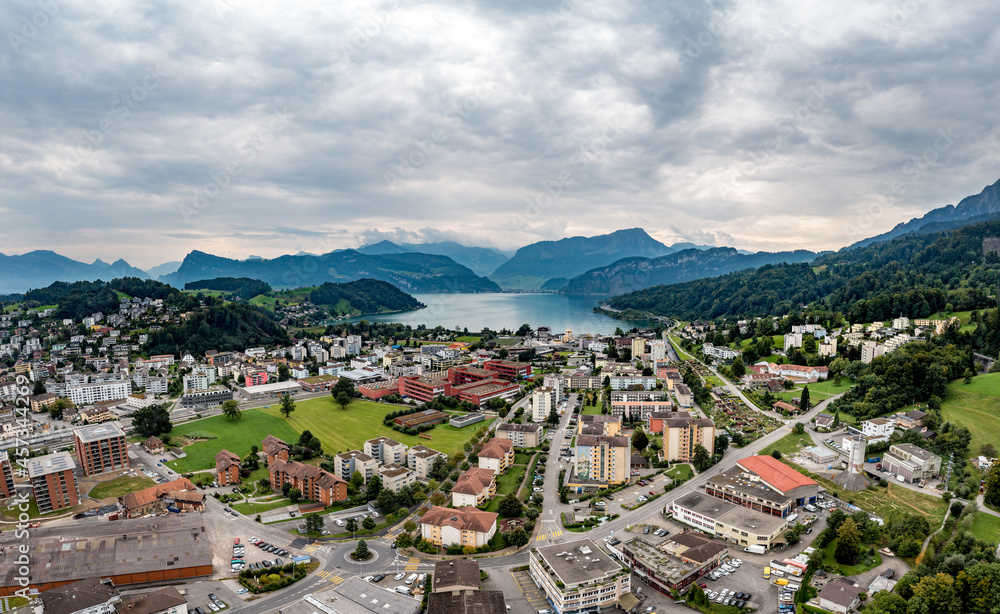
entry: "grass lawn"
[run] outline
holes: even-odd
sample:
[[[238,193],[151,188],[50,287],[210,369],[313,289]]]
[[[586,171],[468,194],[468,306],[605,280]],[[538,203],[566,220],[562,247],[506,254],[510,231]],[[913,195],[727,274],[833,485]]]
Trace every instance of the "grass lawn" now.
[[[451,456],[463,450],[463,444],[471,438],[484,423],[478,423],[459,429],[446,424],[440,424],[426,433],[431,439],[425,439],[400,433],[382,424],[383,416],[397,408],[390,405],[355,399],[346,410],[341,410],[329,395],[295,403],[296,409],[287,420],[281,416],[277,404],[259,411],[285,424],[296,434],[290,440],[277,433],[273,434],[289,442],[297,440],[299,433],[307,429],[322,442],[325,453],[329,455],[362,448],[364,441],[380,436],[385,436],[409,446],[422,444]],[[255,438],[258,444],[267,431]]]
[[[669,335],[669,339],[674,347],[674,349],[678,356],[682,360],[694,360],[694,357],[684,351],[681,347],[681,342],[679,338],[673,335]]]
[[[482,337],[478,336],[468,335],[465,335],[456,337],[456,341],[466,343],[476,343],[481,341]]]
[[[842,575],[847,576],[855,575],[867,571],[876,567],[882,563],[882,558],[877,549],[873,557],[869,557],[864,555],[861,562],[855,565],[843,565],[837,562],[834,556],[837,542],[835,538],[824,550],[824,567],[829,570],[833,570]]]
[[[1000,542],[1000,518],[980,511],[975,517],[972,526],[972,532],[978,539],[994,545]]]
[[[260,503],[245,503],[233,504],[231,507],[242,514],[251,516],[269,511],[275,509],[285,507],[292,504],[287,498],[283,498],[274,502]]]
[[[582,411],[582,415],[600,415],[602,409],[601,405],[584,405]]]
[[[523,479],[527,469],[526,464],[515,464],[505,474],[498,477],[496,481],[497,485],[496,495],[495,495],[486,509],[489,512],[497,512],[500,501],[509,493],[515,492]]]
[[[686,464],[676,465],[665,472],[665,475],[668,475],[676,479],[686,480],[693,476],[693,472],[690,466]]]
[[[815,445],[811,437],[806,433],[800,435],[791,432],[786,435],[760,452],[761,455],[770,455],[776,448],[784,456],[793,455],[801,450]]]
[[[66,508],[42,514],[39,511],[34,496],[28,500],[28,514],[30,519],[56,517],[70,513],[71,508]],[[12,507],[0,507],[0,516],[7,520],[14,521],[19,518],[20,512],[17,506]],[[77,506],[76,511],[80,511],[83,509]]]
[[[154,480],[144,476],[134,476],[124,475],[114,479],[99,483],[90,491],[89,496],[95,499],[102,499],[110,497],[120,497],[125,495],[155,485]]]
[[[949,384],[947,396],[943,402],[941,411],[943,420],[961,424],[970,430],[972,437],[969,449],[969,456],[978,456],[981,446],[986,443],[994,444],[1000,437],[1000,374],[994,373],[974,377],[971,384],[965,385],[963,380],[957,380]]]
[[[170,433],[171,437],[181,436],[191,434],[214,434],[215,439],[196,442],[184,448],[187,457],[166,464],[180,473],[215,468],[214,455],[224,448],[243,457],[250,454],[252,445],[260,446],[261,439],[271,434],[289,443],[297,442],[300,433],[293,428],[279,415],[272,415],[257,409],[243,410],[241,419],[235,422],[221,415],[198,420],[175,426]]]
[[[835,386],[833,379],[810,384],[808,386],[810,393],[810,400],[814,405],[819,402],[846,391],[855,383],[849,377],[842,377],[841,386]],[[776,398],[787,401],[800,396],[803,387],[797,387],[787,392],[779,393],[772,395]]]
[[[938,527],[943,520],[947,511],[948,505],[943,499],[898,486],[890,482],[886,488],[867,489],[856,492],[846,491],[833,482],[817,474],[807,471],[784,458],[783,462],[818,482],[833,495],[883,518],[888,518],[892,512],[901,511],[923,515],[932,527]]]

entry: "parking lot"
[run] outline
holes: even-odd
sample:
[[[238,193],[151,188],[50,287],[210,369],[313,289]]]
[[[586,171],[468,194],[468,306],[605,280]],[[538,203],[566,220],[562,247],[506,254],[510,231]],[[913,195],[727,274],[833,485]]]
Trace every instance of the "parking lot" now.
[[[527,600],[530,607],[536,612],[541,609],[550,608],[548,601],[543,591],[539,589],[531,578],[528,571],[512,572],[511,573],[519,589]]]

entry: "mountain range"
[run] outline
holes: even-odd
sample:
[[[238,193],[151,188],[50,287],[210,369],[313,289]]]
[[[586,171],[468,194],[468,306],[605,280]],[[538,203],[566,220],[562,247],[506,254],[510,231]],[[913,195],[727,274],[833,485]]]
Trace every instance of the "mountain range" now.
[[[277,288],[317,286],[325,282],[344,282],[367,278],[389,282],[408,292],[499,292],[499,287],[493,282],[476,274],[448,257],[421,253],[409,253],[370,255],[353,250],[340,250],[317,256],[295,256],[287,255],[272,259],[237,260],[216,256],[199,251],[193,251],[187,255],[176,272],[160,277],[159,281],[181,288],[188,282],[219,277],[244,277],[263,281]]]
[[[497,250],[490,248],[464,246],[455,242],[450,241],[416,244],[399,244],[384,240],[377,243],[361,246],[356,250],[362,253],[372,255],[379,255],[409,253],[421,253],[446,256],[473,271],[476,275],[487,276],[507,261],[508,257]]]
[[[68,282],[81,281],[110,280],[116,278],[129,277],[150,278],[145,272],[130,265],[121,259],[109,264],[98,259],[89,264],[74,260],[49,250],[38,250],[19,255],[8,256],[0,253],[0,294],[13,293],[21,293],[33,288],[45,287],[56,281],[64,281]]]

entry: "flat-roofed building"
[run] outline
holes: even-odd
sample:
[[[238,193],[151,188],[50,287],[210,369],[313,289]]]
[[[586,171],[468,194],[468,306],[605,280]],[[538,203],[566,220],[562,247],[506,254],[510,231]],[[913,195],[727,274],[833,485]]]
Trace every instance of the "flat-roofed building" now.
[[[669,399],[665,391],[648,390],[613,390],[610,394],[610,410],[612,415],[619,416],[625,421],[639,421],[648,422],[650,415],[654,413],[667,412],[674,410],[674,405]]]
[[[379,474],[384,488],[388,489],[395,493],[399,493],[404,486],[411,486],[415,481],[415,474],[409,469],[403,466],[393,464],[389,464],[379,468]]]
[[[694,458],[696,447],[700,445],[706,449],[709,455],[714,455],[716,429],[713,421],[706,418],[698,418],[690,415],[686,417],[665,418],[661,420],[663,440],[663,446],[662,453],[665,460],[687,462]]]
[[[302,391],[301,385],[295,379],[282,382],[275,382],[247,387],[240,387],[237,392],[237,396],[244,401],[260,401],[279,398],[285,394],[296,395]]]
[[[365,441],[364,446],[364,452],[377,460],[383,464],[389,464],[393,463],[401,465],[406,465],[406,454],[407,446],[401,443],[384,436],[381,436]]]
[[[358,450],[353,450],[336,455],[334,459],[335,465],[335,473],[342,479],[349,482],[355,471],[359,472],[365,479],[366,484],[378,471],[378,461],[370,455]]]
[[[630,473],[631,447],[629,438],[622,436],[607,436],[579,435],[576,441],[575,467],[568,481],[569,489],[579,493],[602,489],[628,481]]]
[[[908,482],[914,482],[924,479],[928,479],[940,473],[941,457],[916,445],[907,443],[892,445],[888,453],[883,455],[882,462],[883,469],[888,472],[902,477]]]
[[[436,450],[418,444],[412,447],[407,450],[407,466],[413,471],[417,478],[423,479],[427,479],[437,457],[442,457],[447,462],[447,456]]]
[[[13,478],[12,466],[8,451],[0,451],[0,499],[6,499],[12,497],[16,494]]]
[[[555,611],[559,614],[601,610],[615,606],[622,597],[631,592],[630,572],[604,552],[590,538],[533,549],[529,551],[529,576],[544,593]]]
[[[807,448],[803,452],[803,454],[812,461],[820,464],[838,462],[840,458],[837,453],[824,446],[818,445]]]
[[[186,391],[181,398],[181,408],[197,410],[220,406],[226,401],[234,399],[234,392],[227,387],[222,385],[213,385],[203,389]],[[262,385],[251,388],[251,390],[258,390],[268,385]]]
[[[556,405],[555,392],[552,388],[541,387],[532,391],[531,410],[532,420],[537,423],[544,423]]]
[[[338,380],[337,376],[331,375],[319,375],[315,376],[300,378],[297,381],[304,391],[309,392],[316,392],[329,391]]]
[[[58,452],[53,454],[27,459],[27,470],[35,501],[40,513],[45,513],[79,505],[80,497],[74,470],[76,466],[68,452]]]
[[[498,514],[483,511],[471,506],[452,508],[433,506],[418,521],[423,539],[435,545],[447,547],[456,544],[477,548],[487,544],[496,532]]]
[[[577,430],[577,434],[597,434],[607,436],[618,436],[621,431],[621,417],[612,415],[581,415]],[[600,431],[598,432],[591,431],[592,428]]]
[[[742,546],[760,545],[769,548],[778,543],[783,543],[783,534],[787,526],[787,521],[781,517],[766,514],[698,492],[694,492],[674,500],[671,504],[671,509],[674,519],[711,535],[717,536]]]
[[[696,532],[689,531],[680,534],[658,545],[653,544],[641,536],[633,537],[622,544],[622,558],[637,577],[651,588],[665,595],[672,595],[672,591],[681,591],[706,575],[721,564],[722,559],[729,553],[726,546]]]
[[[541,444],[543,431],[543,426],[537,423],[527,424],[517,424],[503,423],[496,428],[496,436],[501,438],[510,440],[515,447],[536,447]]]
[[[112,422],[78,428],[74,432],[77,460],[86,477],[129,468],[129,462],[125,432],[116,424]]]
[[[450,396],[451,392],[451,385],[446,379],[439,379],[428,376],[421,375],[419,376],[406,376],[400,377],[398,381],[399,387],[399,394],[405,398],[411,398],[421,402],[433,402],[437,397]]]
[[[18,580],[21,576],[16,565],[0,565],[0,596],[9,596],[22,588],[36,589],[42,592],[82,579],[97,577],[110,579],[117,586],[141,584],[153,582],[179,582],[212,575],[212,547],[200,514],[171,514],[163,516],[80,525],[46,525],[30,531],[27,544],[31,553],[28,572],[29,584],[24,588]],[[14,531],[4,531],[0,536],[0,552],[15,552],[26,541]]]
[[[499,378],[508,381],[513,381],[530,376],[532,372],[532,368],[530,363],[524,363],[499,360],[489,360],[484,363],[483,368],[488,371],[496,373]]]

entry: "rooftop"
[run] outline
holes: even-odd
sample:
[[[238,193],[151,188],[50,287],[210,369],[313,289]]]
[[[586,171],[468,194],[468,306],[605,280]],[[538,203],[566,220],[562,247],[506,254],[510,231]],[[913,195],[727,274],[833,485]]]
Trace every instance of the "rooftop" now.
[[[602,581],[624,570],[622,566],[599,548],[589,538],[565,543],[542,547],[537,549],[537,554],[550,568],[555,573],[556,577],[564,583],[568,589],[579,584]]]
[[[428,603],[427,614],[506,614],[507,608],[503,592],[499,590],[464,590],[451,592],[433,593],[428,596]]]
[[[280,611],[284,614],[416,614],[420,611],[420,600],[396,593],[390,587],[385,588],[366,582],[362,578],[354,576],[335,587],[308,595],[302,599],[283,606]]]
[[[474,530],[480,532],[488,532],[496,522],[498,514],[479,510],[472,506],[468,506],[455,509],[433,506],[420,518],[419,523],[437,526],[448,526],[459,529]]]
[[[819,486],[815,481],[770,456],[757,455],[738,461],[738,465],[760,477],[764,481],[774,488],[784,493],[803,486]]]
[[[97,577],[84,579],[42,592],[40,596],[42,601],[45,614],[68,614],[101,605],[119,597],[119,592],[111,581],[103,581]]]
[[[437,561],[435,565],[432,588],[433,592],[450,591],[455,587],[463,588],[465,587],[479,589],[481,585],[480,570],[478,561],[467,559]]]
[[[898,449],[900,453],[905,453],[915,458],[925,462],[926,462],[941,458],[939,456],[925,449],[910,443],[905,443],[901,444],[894,444],[889,451],[892,452],[892,448]]]
[[[87,426],[75,429],[74,433],[82,442],[86,443],[103,440],[114,437],[123,437],[126,435],[116,423],[104,423],[96,425]]]
[[[624,547],[629,550],[634,558],[640,560],[647,569],[656,569],[655,574],[657,578],[675,583],[680,581],[694,571],[702,566],[693,562],[685,561],[678,557],[655,546],[641,537],[634,537],[625,543]]]
[[[27,461],[29,478],[75,469],[76,467],[71,455],[67,452],[58,452],[45,456],[32,458]]]

